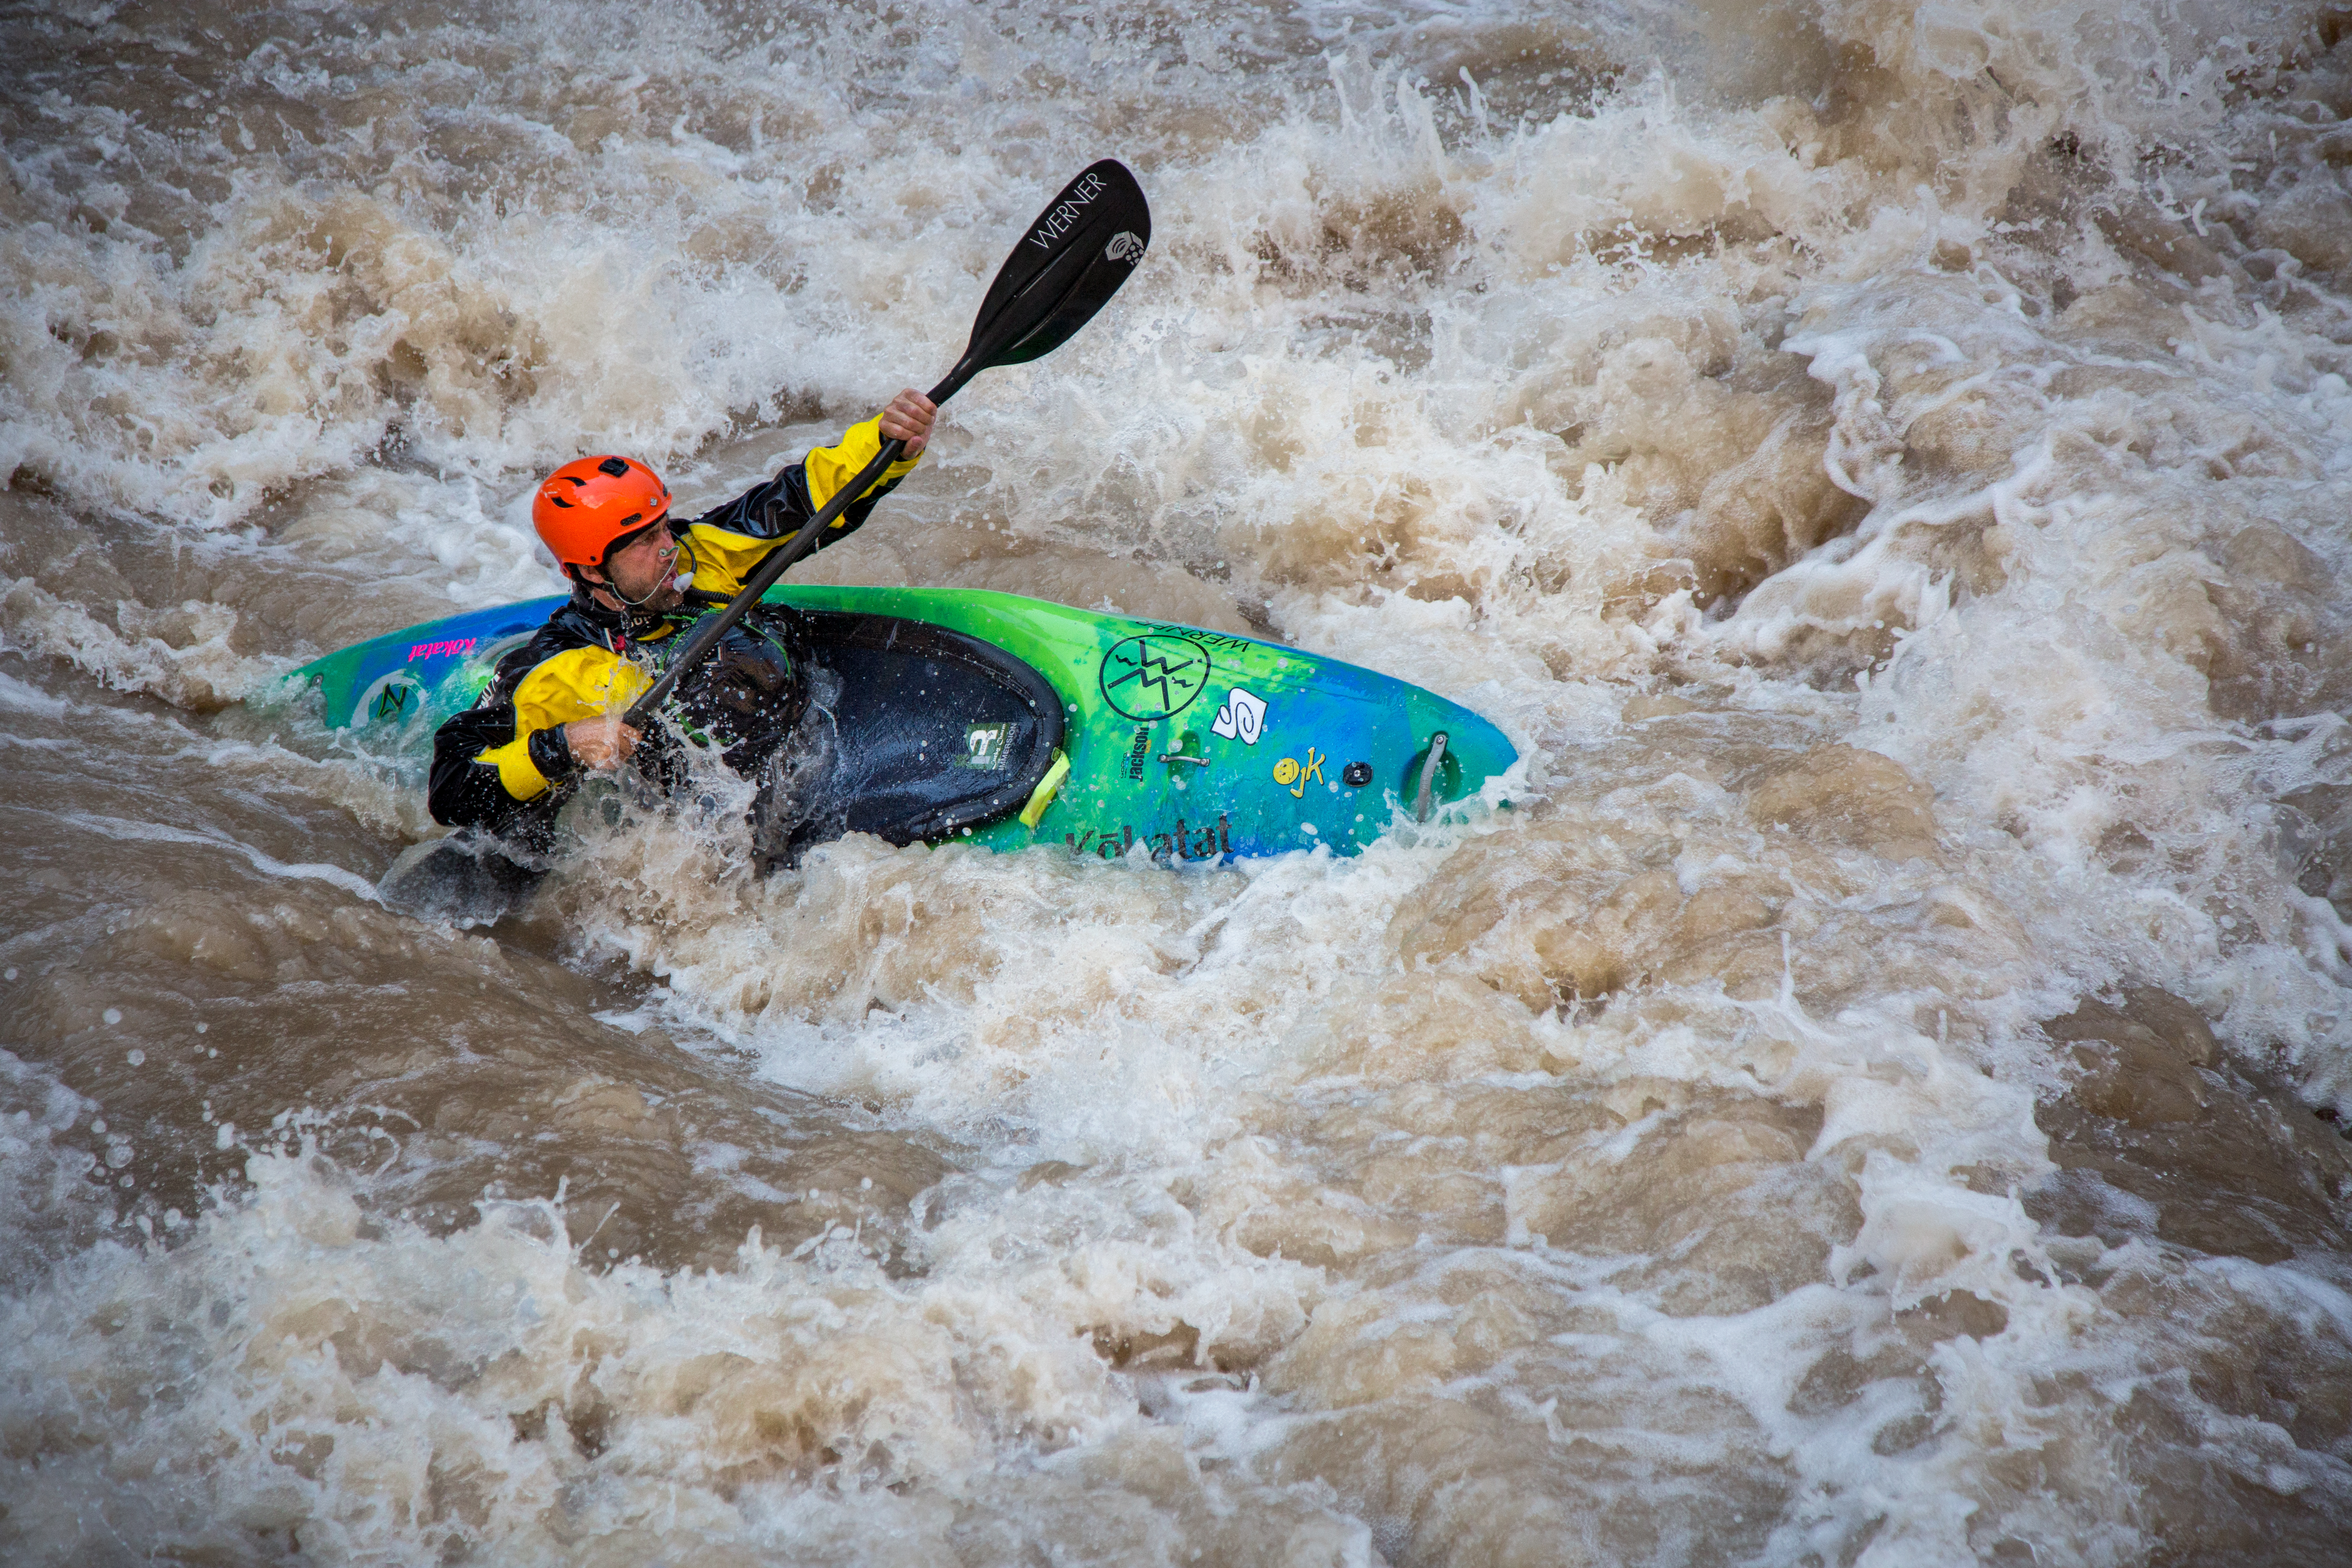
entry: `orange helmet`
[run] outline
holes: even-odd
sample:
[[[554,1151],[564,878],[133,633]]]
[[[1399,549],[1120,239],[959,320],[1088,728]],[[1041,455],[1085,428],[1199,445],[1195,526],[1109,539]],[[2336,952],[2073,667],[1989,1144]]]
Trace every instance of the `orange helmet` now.
[[[671,494],[658,475],[640,462],[614,456],[581,458],[556,469],[540,487],[532,505],[532,519],[536,531],[561,564],[599,566],[614,542],[656,522],[667,513]]]

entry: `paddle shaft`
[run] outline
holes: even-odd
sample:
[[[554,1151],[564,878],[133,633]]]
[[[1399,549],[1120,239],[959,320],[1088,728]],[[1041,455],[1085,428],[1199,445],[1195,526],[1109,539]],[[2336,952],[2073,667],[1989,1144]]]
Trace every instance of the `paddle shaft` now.
[[[786,571],[814,550],[824,529],[863,495],[903,453],[906,443],[893,437],[885,440],[876,457],[842,488],[786,542],[769,553],[734,597],[717,613],[702,618],[652,687],[631,705],[623,717],[623,723],[643,731],[678,683]],[[934,405],[945,403],[973,373],[961,363],[929,395]]]

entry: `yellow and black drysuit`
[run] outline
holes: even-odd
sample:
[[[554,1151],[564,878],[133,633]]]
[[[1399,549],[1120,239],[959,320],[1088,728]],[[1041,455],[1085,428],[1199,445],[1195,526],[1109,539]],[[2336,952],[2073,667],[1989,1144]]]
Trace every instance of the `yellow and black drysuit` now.
[[[692,581],[682,606],[662,614],[608,609],[581,585],[527,645],[504,657],[474,708],[449,719],[436,732],[427,805],[437,823],[485,829],[536,851],[551,847],[555,816],[575,786],[578,769],[562,730],[572,721],[620,711],[652,683],[665,641],[733,595],[769,552],[788,540],[881,449],[878,418],[856,425],[832,447],[820,447],[733,500],[697,518],[679,531],[681,560],[691,563]],[[893,465],[825,531],[818,548],[836,542],[865,522],[875,503],[917,465],[911,458]],[[772,658],[735,665],[761,687],[753,699],[797,702],[798,691],[780,692],[778,680],[792,674],[788,659],[771,647]],[[641,772],[665,785],[676,780],[676,751],[650,733],[632,758]],[[765,758],[736,746],[726,753],[730,764],[746,772]],[[771,749],[789,727],[789,717],[772,714],[763,728]],[[745,707],[725,695],[698,704],[685,692],[688,707]],[[712,658],[714,679],[728,679],[727,658]],[[778,640],[772,627],[761,644]]]

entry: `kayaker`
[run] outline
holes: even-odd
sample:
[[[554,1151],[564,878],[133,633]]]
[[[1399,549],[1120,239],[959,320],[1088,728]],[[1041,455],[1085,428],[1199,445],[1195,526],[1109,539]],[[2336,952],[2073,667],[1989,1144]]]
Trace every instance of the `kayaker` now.
[[[675,748],[650,744],[618,715],[650,682],[669,640],[705,610],[730,600],[751,574],[876,456],[887,437],[906,442],[906,453],[826,530],[820,549],[850,534],[918,460],[933,426],[937,407],[920,392],[902,390],[884,411],[723,505],[680,526],[669,517],[670,491],[653,468],[627,458],[593,455],[562,466],[541,484],[532,505],[534,529],[572,582],[572,595],[528,644],[503,658],[475,706],[447,721],[436,732],[427,805],[437,823],[482,829],[536,851],[551,847],[554,818],[583,773],[610,771],[629,763],[666,784],[675,776]],[[689,727],[710,731],[737,772],[753,773],[788,733],[803,693],[785,633],[754,612],[719,646],[679,697]]]

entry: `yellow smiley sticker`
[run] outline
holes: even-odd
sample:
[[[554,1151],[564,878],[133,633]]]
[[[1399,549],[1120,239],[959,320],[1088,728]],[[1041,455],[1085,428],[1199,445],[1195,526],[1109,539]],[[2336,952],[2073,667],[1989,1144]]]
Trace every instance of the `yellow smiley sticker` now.
[[[1307,752],[1307,760],[1304,770],[1294,770],[1295,784],[1291,792],[1295,797],[1303,797],[1308,782],[1322,782],[1321,766],[1328,758],[1310,746]],[[1291,783],[1291,780],[1279,780],[1284,783]]]
[[[1287,786],[1298,777],[1301,770],[1298,762],[1285,756],[1276,763],[1273,770],[1274,780],[1279,784]]]

